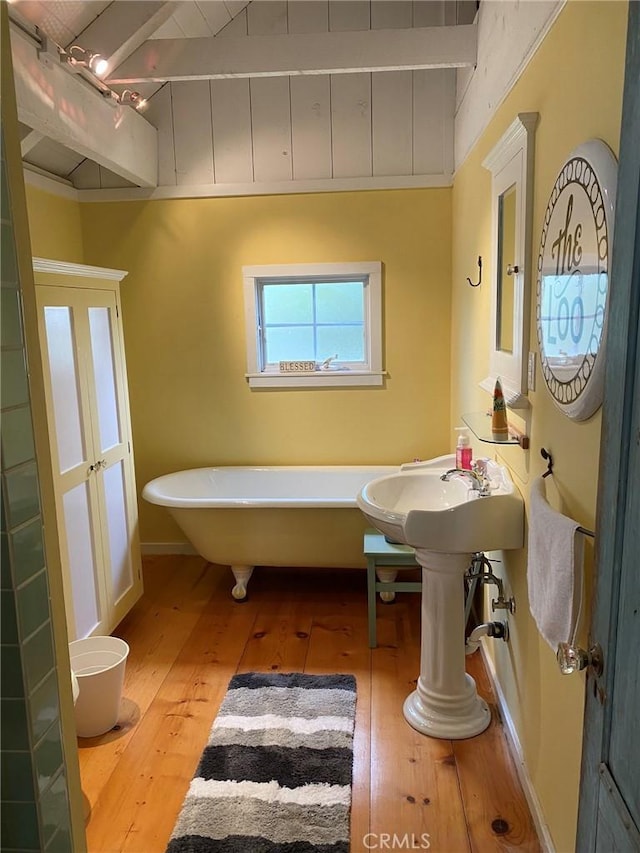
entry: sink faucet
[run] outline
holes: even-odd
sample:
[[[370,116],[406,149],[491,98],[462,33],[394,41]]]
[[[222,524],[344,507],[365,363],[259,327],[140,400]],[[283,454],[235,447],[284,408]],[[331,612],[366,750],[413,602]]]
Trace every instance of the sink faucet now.
[[[473,470],[466,469],[454,468],[449,470],[440,477],[441,480],[448,481],[454,475],[462,477],[469,480],[471,485],[472,489],[478,492],[478,497],[485,497],[491,494],[490,482],[484,473],[474,468]]]

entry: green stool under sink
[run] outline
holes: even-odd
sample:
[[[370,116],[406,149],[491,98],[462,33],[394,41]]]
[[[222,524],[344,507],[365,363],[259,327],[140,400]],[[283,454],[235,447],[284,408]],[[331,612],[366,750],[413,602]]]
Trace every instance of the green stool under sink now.
[[[369,640],[369,648],[377,648],[376,613],[376,593],[415,592],[421,591],[422,585],[421,581],[402,582],[378,580],[377,573],[378,568],[403,570],[420,567],[415,558],[414,549],[409,546],[387,542],[384,535],[373,529],[366,529],[364,536],[364,552],[367,562],[368,616]]]

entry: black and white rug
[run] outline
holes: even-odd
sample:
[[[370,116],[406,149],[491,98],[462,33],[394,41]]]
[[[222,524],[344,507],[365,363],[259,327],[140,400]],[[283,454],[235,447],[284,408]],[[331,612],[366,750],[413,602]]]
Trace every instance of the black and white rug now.
[[[168,845],[167,853],[348,853],[356,692],[355,678],[350,675],[320,675],[269,673],[249,673],[235,676],[230,683]]]

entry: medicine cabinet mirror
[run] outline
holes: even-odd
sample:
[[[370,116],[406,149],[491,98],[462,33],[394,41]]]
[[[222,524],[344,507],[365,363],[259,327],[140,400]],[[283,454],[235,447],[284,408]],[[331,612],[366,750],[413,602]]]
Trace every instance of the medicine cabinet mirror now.
[[[481,165],[492,173],[492,274],[491,279],[490,374],[479,384],[492,394],[495,386],[496,377],[500,377],[505,399],[508,405],[515,408],[527,408],[527,357],[529,341],[531,262],[531,232],[534,149],[533,137],[539,113],[520,113]]]

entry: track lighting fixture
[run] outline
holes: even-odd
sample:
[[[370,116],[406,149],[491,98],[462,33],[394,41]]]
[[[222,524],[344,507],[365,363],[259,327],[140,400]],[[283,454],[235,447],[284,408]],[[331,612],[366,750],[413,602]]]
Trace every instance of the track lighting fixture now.
[[[126,89],[120,93],[119,98],[120,104],[129,105],[133,106],[135,109],[140,110],[146,106],[147,100],[141,96],[139,92]]]
[[[98,77],[104,75],[108,68],[108,62],[99,53],[95,53],[87,50],[78,45],[73,45],[65,50],[61,51],[60,56],[61,62],[65,62],[73,68],[86,68]]]
[[[147,99],[141,96],[138,92],[126,89],[119,93],[107,88],[102,95],[107,99],[112,106],[121,105],[133,106],[136,110],[141,111],[147,104]]]
[[[56,57],[65,70],[75,73],[94,89],[98,91],[107,102],[114,106],[124,105],[131,106],[138,111],[144,110],[148,102],[139,92],[126,88],[120,93],[115,91],[102,79],[109,71],[109,62],[101,55],[75,44],[65,48],[48,38],[46,34],[37,27],[30,25],[14,10],[10,14],[10,25],[16,28],[34,44],[39,61],[48,67],[52,67],[56,61]]]

